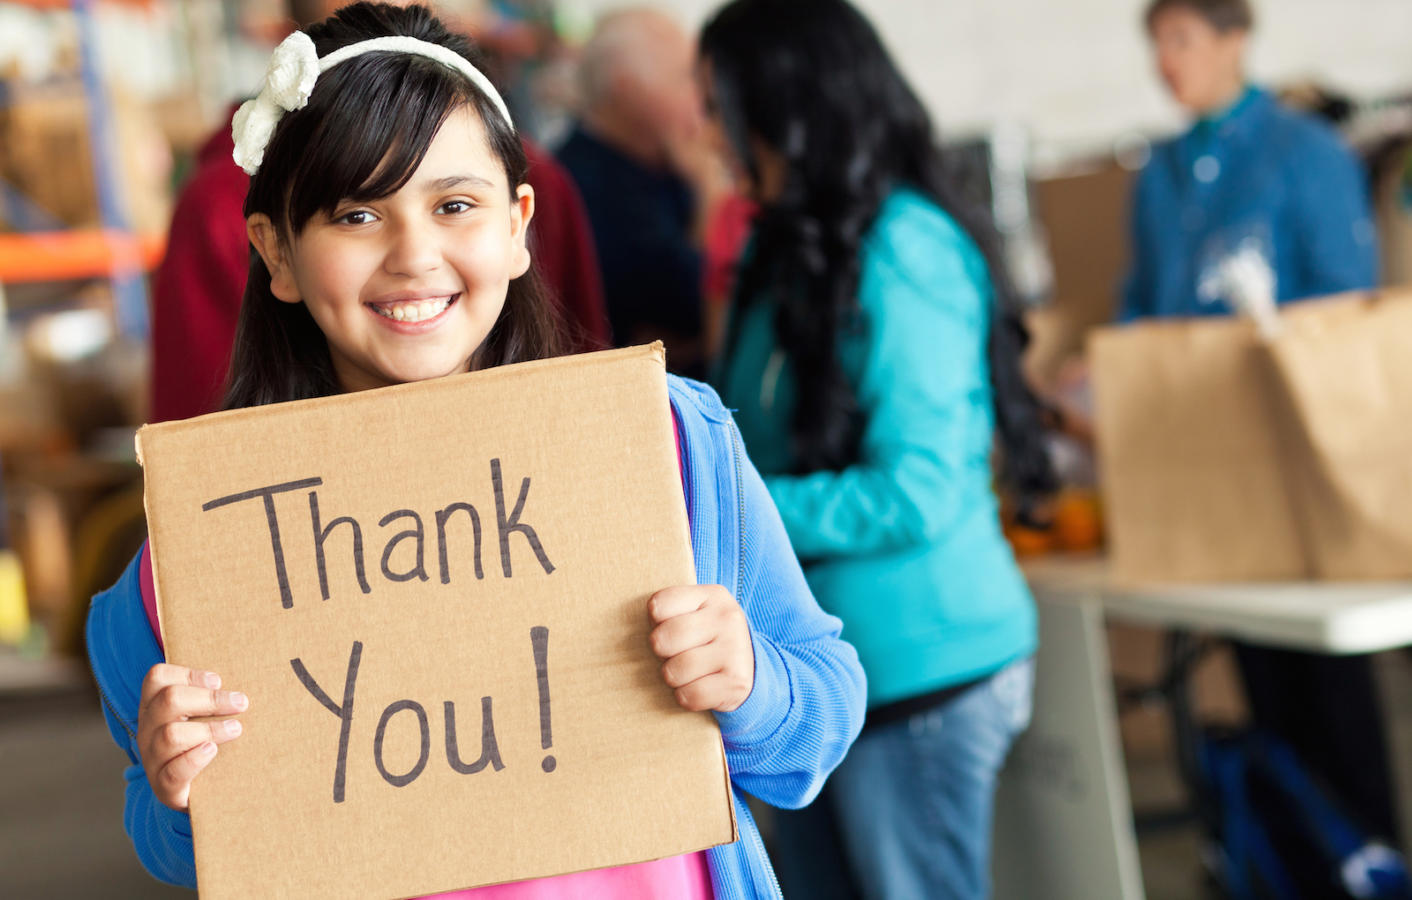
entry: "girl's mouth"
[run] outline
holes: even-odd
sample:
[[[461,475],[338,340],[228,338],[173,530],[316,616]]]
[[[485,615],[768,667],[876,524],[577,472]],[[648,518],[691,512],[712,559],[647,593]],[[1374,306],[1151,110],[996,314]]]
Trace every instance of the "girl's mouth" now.
[[[427,322],[437,318],[456,302],[459,297],[459,293],[442,297],[368,304],[372,310],[380,316],[400,323],[415,324]]]

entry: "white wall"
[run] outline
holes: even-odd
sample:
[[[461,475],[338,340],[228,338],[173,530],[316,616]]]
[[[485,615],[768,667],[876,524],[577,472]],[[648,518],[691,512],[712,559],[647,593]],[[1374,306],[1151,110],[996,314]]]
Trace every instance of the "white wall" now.
[[[1181,120],[1156,81],[1140,19],[1147,0],[853,0],[870,15],[945,133],[975,131],[997,121],[1018,121],[1030,127],[1041,159],[1068,156],[1106,145],[1125,131],[1161,132],[1177,128]],[[1257,24],[1250,63],[1255,80],[1281,82],[1311,76],[1362,99],[1412,90],[1412,0],[1256,0]],[[694,29],[719,4],[710,0],[656,0]],[[624,5],[623,0],[560,0],[566,11],[585,22],[600,10]]]

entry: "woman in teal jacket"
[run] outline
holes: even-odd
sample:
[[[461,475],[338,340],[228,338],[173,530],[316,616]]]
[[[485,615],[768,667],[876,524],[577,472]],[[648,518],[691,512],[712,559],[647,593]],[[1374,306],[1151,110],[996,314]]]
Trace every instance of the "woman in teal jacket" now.
[[[710,111],[761,209],[744,266],[717,386],[731,407],[821,605],[844,620],[844,637],[856,646],[868,678],[868,717],[863,734],[809,811],[780,819],[780,870],[787,896],[837,897],[843,878],[826,863],[842,856],[862,894],[872,897],[982,897],[988,893],[989,835],[994,780],[1013,739],[1028,721],[1036,633],[1034,603],[1001,533],[992,486],[995,437],[1001,438],[1004,477],[1030,501],[1053,488],[1035,404],[1018,371],[1023,334],[981,243],[986,231],[962,222],[949,200],[927,117],[864,18],[842,0],[812,2],[805,17],[788,0],[736,0],[715,15],[701,36],[702,77]],[[842,855],[813,842],[837,829]]]

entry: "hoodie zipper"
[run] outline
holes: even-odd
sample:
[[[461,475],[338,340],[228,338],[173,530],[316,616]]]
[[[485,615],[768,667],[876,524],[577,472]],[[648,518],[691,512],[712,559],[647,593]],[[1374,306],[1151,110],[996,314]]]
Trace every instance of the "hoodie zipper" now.
[[[742,480],[742,452],[738,431],[732,422],[728,427],[731,435],[734,463],[735,485],[737,497],[737,520],[738,552],[736,572],[736,585],[735,596],[738,602],[743,593],[743,566],[745,550],[744,528],[745,514]]]

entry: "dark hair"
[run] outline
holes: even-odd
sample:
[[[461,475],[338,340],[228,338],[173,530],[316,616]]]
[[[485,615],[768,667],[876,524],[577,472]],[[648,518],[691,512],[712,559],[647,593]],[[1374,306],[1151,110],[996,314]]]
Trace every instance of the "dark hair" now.
[[[463,105],[475,110],[484,126],[491,149],[504,165],[511,193],[525,180],[528,166],[522,143],[491,102],[462,75],[429,58],[398,52],[367,52],[321,73],[305,107],[282,116],[247,193],[243,213],[268,215],[283,241],[299,233],[316,214],[331,215],[341,200],[373,200],[395,193],[412,177],[445,119]],[[249,273],[239,317],[226,390],[225,409],[339,394],[327,341],[303,303],[284,303],[272,296],[270,272],[252,246]],[[510,283],[503,312],[471,361],[478,368],[552,356],[562,352],[562,334],[555,310],[532,268]],[[479,66],[479,55],[466,39],[453,34],[424,7],[356,3],[306,30],[321,57],[343,46],[380,36],[405,35],[448,47]]]
[[[1187,9],[1199,15],[1218,32],[1223,33],[1235,30],[1249,31],[1254,25],[1253,12],[1247,0],[1151,0],[1144,14],[1144,24],[1148,31],[1152,30],[1157,16],[1169,10],[1179,8]]]
[[[286,0],[286,11],[297,27],[304,28],[317,22],[325,17],[325,5],[323,0]]]
[[[987,260],[994,292],[988,353],[1004,479],[1026,502],[1053,491],[1056,484],[1044,439],[1039,405],[1021,374],[1020,359],[1028,338],[997,250],[998,239],[986,213],[955,203],[927,113],[896,68],[869,22],[844,0],[736,0],[717,12],[701,33],[700,53],[709,64],[717,109],[732,146],[758,179],[748,140],[753,136],[784,156],[788,170],[780,197],[765,205],[756,220],[753,253],[742,268],[737,296],[746,304],[772,298],[777,336],[797,379],[797,401],[792,423],[793,455],[799,472],[841,468],[856,460],[862,428],[856,400],[837,353],[839,335],[861,326],[857,297],[862,240],[889,194],[904,184],[927,194],[967,231]]]

